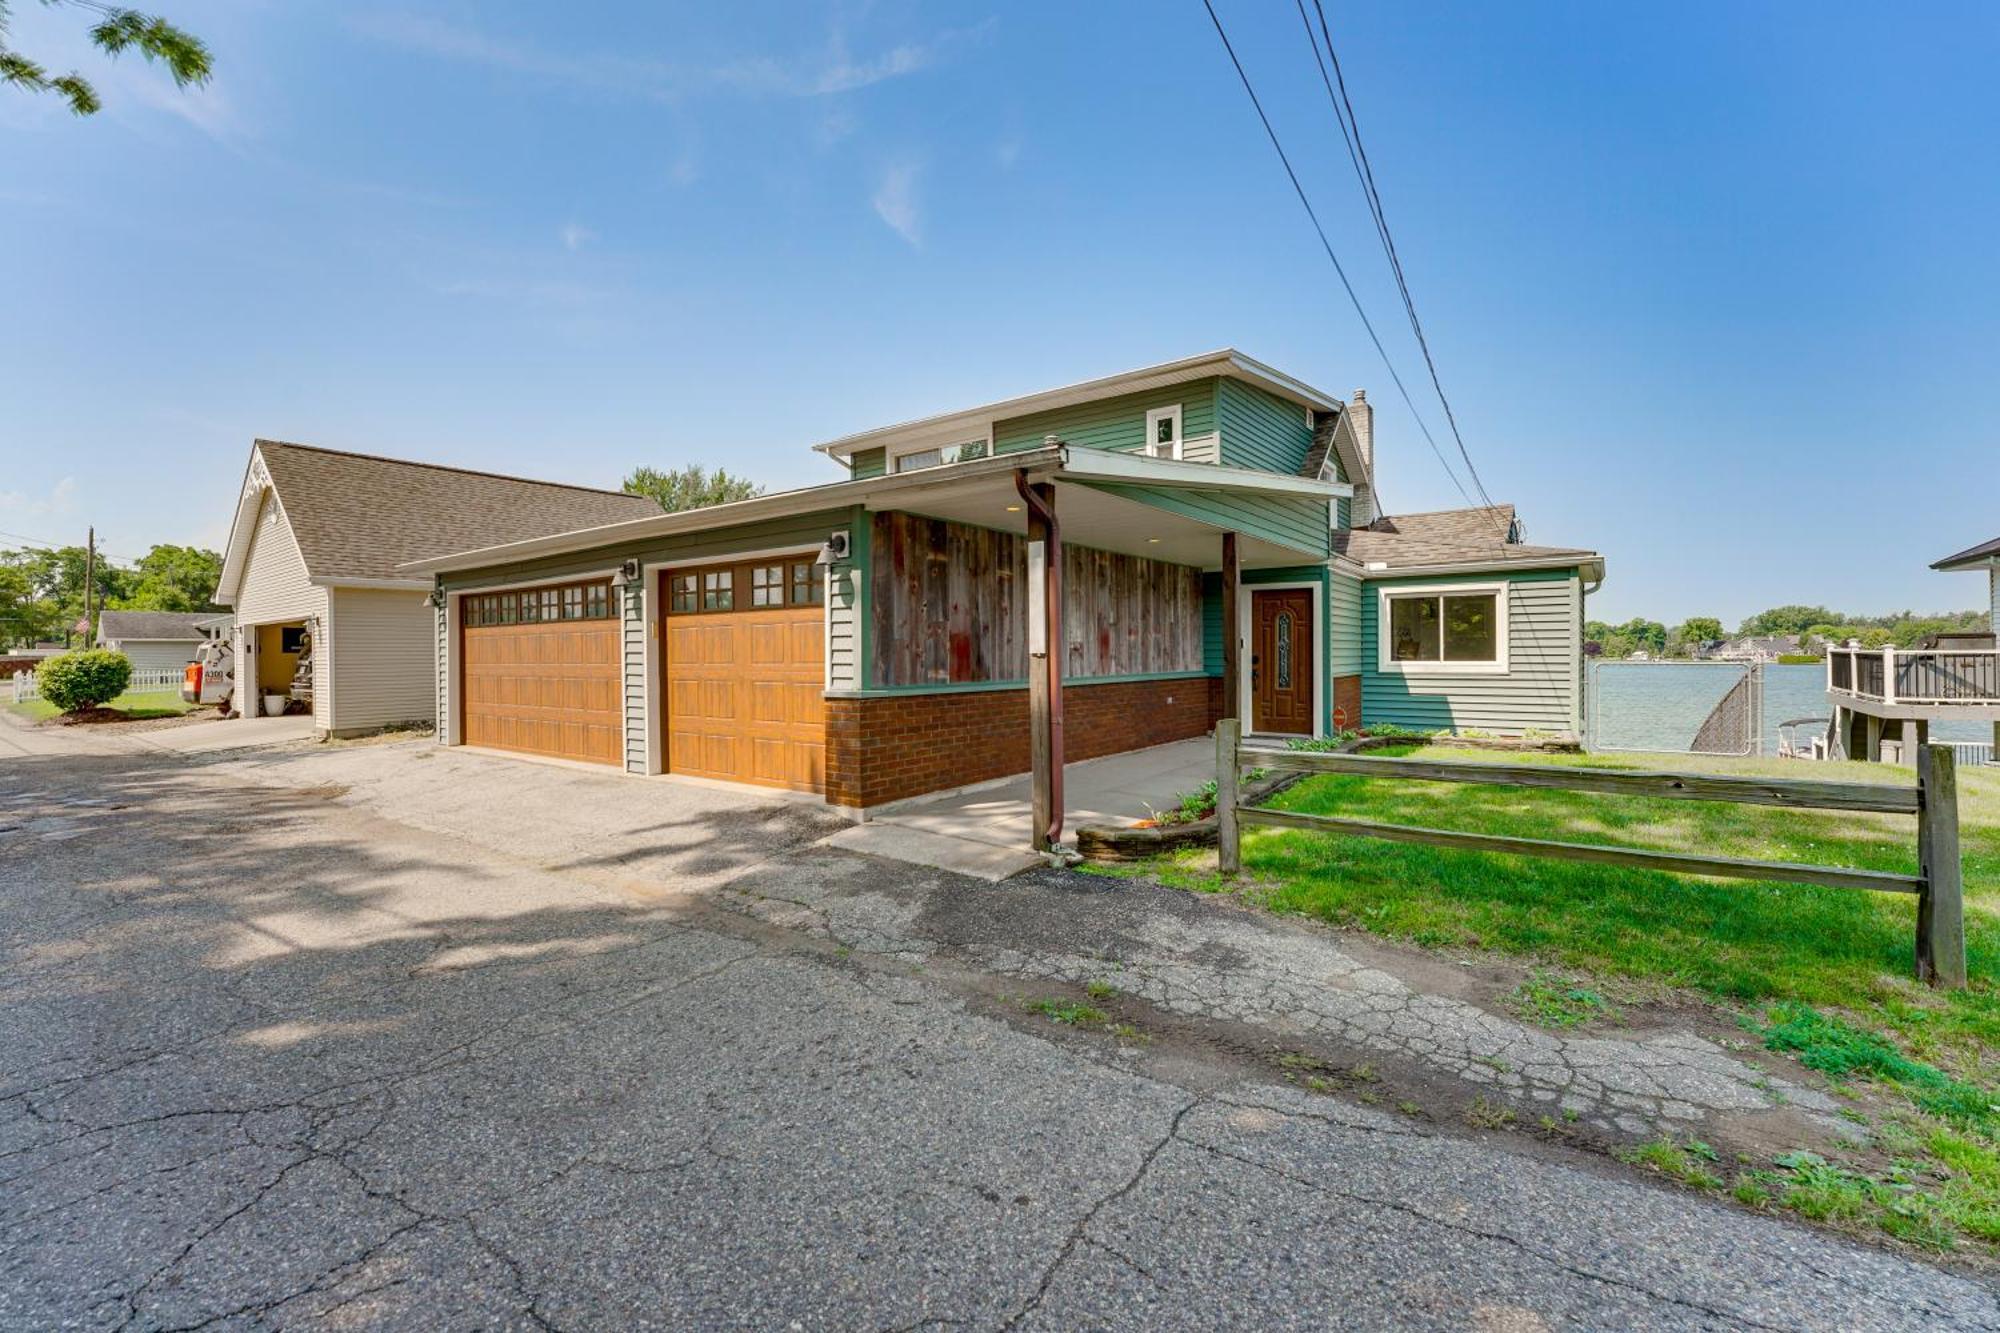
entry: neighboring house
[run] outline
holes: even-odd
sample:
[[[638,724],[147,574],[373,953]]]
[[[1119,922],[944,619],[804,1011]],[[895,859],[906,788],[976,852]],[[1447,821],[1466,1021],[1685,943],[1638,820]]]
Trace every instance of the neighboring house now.
[[[259,439],[253,446],[238,499],[216,600],[235,609],[236,680],[259,694],[309,695],[317,731],[352,734],[435,718],[435,638],[429,579],[398,568],[423,555],[660,514],[658,503],[643,497]],[[238,701],[243,717],[258,715]]]
[[[436,577],[440,739],[617,766],[792,788],[856,810],[1030,770],[1030,676],[1045,680],[1044,641],[1057,646],[1065,757],[1072,760],[1199,736],[1226,714],[1265,734],[1318,735],[1364,723],[1579,731],[1582,597],[1603,570],[1594,552],[1520,546],[1509,509],[1382,519],[1374,487],[1372,410],[1361,393],[1349,404],[1230,350],[844,437],[820,446],[848,475],[831,484],[596,528],[415,561],[402,572]],[[1044,632],[1042,557],[1060,547],[1060,631]]]
[[[200,644],[217,636],[216,615],[211,612],[194,613],[104,610],[98,617],[97,646],[125,654],[136,671],[177,671],[192,661]],[[226,628],[228,617],[222,617],[222,626]]]
[[[1729,662],[1772,664],[1779,661],[1781,657],[1802,654],[1804,650],[1800,635],[1777,635],[1773,636],[1746,636],[1705,645],[1699,655],[1706,660]]]

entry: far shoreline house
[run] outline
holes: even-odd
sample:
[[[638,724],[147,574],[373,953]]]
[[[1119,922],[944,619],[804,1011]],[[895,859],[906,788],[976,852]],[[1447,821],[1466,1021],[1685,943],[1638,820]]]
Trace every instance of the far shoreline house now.
[[[850,813],[1033,770],[1039,798],[1060,823],[1060,763],[1200,736],[1228,715],[1260,734],[1318,737],[1361,725],[1581,733],[1583,597],[1603,579],[1603,558],[1589,550],[1525,545],[1511,506],[1392,517],[1382,513],[1374,481],[1373,410],[1359,391],[1346,403],[1231,349],[838,438],[816,447],[846,471],[830,484],[523,540],[495,539],[403,564],[401,576],[433,578],[439,741],[811,793]]]
[[[1829,745],[1835,757],[1913,763],[1915,747],[1930,740],[1930,723],[1945,720],[1992,724],[1991,743],[1984,745],[1986,762],[2000,762],[2000,644],[1992,630],[2000,625],[2000,536],[1934,562],[1930,568],[1947,572],[1986,572],[1989,581],[1989,631],[1933,635],[1911,649],[1829,647],[1826,659],[1826,692],[1833,711]]]

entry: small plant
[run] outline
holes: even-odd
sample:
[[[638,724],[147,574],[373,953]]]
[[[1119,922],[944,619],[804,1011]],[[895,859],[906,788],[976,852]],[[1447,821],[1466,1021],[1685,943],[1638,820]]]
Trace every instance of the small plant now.
[[[1607,1016],[1611,1011],[1610,1006],[1598,993],[1538,969],[1508,996],[1505,1002],[1508,1008],[1522,1018],[1551,1028],[1567,1028]]]
[[[1483,1097],[1476,1097],[1465,1113],[1465,1120],[1476,1128],[1499,1130],[1513,1124],[1517,1118],[1514,1110],[1503,1103],[1490,1102]]]
[[[1292,737],[1286,743],[1289,750],[1303,752],[1329,752],[1336,751],[1357,738],[1360,733],[1350,730],[1341,730],[1328,737]]]
[[[1677,1144],[1670,1138],[1663,1137],[1619,1152],[1621,1160],[1659,1172],[1694,1188],[1706,1191],[1720,1189],[1725,1182],[1700,1163],[1716,1161],[1717,1154],[1711,1146],[1692,1139],[1685,1145]]]
[[[125,654],[101,649],[93,649],[67,653],[47,660],[37,672],[37,687],[43,698],[64,712],[71,714],[103,705],[123,693],[130,682],[132,666]]]
[[[1935,1066],[1907,1057],[1885,1038],[1802,1004],[1782,1004],[1769,1011],[1775,1022],[1761,1031],[1767,1048],[1796,1054],[1801,1063],[1838,1082],[1856,1078],[1894,1085],[1905,1091],[1919,1108],[1963,1128],[1991,1130],[2000,1125],[2000,1111],[1992,1095],[1974,1085],[1955,1078]]]
[[[1096,978],[1086,983],[1085,989],[1088,996],[1093,999],[1102,1000],[1112,997],[1118,994],[1116,987],[1104,979]]]
[[[1397,1111],[1404,1116],[1414,1118],[1424,1114],[1421,1106],[1413,1100],[1402,1100],[1397,1103]]]
[[[1054,998],[1046,998],[1029,1002],[1026,1007],[1047,1017],[1053,1022],[1069,1026],[1100,1025],[1108,1022],[1109,1015],[1102,1010],[1086,1004]]]

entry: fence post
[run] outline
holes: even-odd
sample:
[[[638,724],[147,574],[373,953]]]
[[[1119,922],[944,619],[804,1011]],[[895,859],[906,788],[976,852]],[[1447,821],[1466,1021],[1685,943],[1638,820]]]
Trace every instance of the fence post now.
[[[1240,873],[1240,848],[1237,815],[1238,798],[1240,721],[1232,716],[1218,719],[1215,729],[1217,756],[1216,799],[1219,869],[1224,876]]]
[[[1927,744],[1917,748],[1919,811],[1918,856],[1924,883],[1918,899],[1916,953],[1918,979],[1935,987],[1963,989],[1967,980],[1954,751],[1948,744]]]

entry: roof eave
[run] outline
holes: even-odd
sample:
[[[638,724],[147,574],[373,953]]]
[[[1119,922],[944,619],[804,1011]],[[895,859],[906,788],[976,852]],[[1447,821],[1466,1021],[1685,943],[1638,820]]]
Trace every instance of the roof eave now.
[[[1605,573],[1605,558],[1594,552],[1580,552],[1572,555],[1501,558],[1488,560],[1382,565],[1364,562],[1361,567],[1364,579],[1376,580],[1414,576],[1435,576],[1466,573],[1497,573],[1574,568],[1587,580],[1601,581]]]

